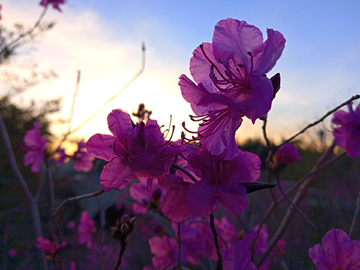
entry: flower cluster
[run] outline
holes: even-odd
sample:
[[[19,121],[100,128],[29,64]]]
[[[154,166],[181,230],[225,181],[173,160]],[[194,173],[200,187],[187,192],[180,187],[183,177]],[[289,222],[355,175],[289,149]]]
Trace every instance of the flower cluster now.
[[[183,97],[190,105],[196,116],[191,116],[192,121],[201,121],[197,134],[191,141],[196,140],[213,155],[219,155],[224,153],[224,159],[231,159],[237,156],[237,146],[234,138],[235,132],[241,124],[243,115],[249,118],[253,123],[259,118],[267,114],[270,109],[274,94],[274,88],[271,80],[264,75],[273,68],[281,55],[285,44],[285,39],[281,33],[271,29],[267,30],[268,39],[264,42],[261,31],[256,27],[245,22],[229,18],[221,21],[216,24],[213,36],[212,43],[203,43],[193,52],[193,56],[190,61],[190,72],[196,83],[192,82],[186,75],[181,75],[179,83]]]

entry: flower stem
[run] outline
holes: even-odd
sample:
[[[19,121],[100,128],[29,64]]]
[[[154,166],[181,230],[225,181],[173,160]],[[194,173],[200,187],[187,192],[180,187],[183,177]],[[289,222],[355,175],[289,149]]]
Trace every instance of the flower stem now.
[[[214,216],[212,212],[210,215],[210,227],[212,231],[214,237],[214,241],[217,255],[218,256],[218,260],[216,268],[216,270],[222,270],[223,268],[223,260],[219,245],[217,232],[215,226],[214,220]]]

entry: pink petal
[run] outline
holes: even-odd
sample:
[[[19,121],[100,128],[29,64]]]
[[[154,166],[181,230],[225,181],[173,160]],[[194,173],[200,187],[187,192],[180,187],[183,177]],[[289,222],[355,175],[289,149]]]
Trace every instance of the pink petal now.
[[[113,147],[112,149],[114,142],[114,137],[110,135],[98,134],[94,134],[86,143],[86,148],[89,154],[90,154],[98,158],[104,159],[105,161],[109,161],[116,156]]]
[[[203,179],[191,185],[186,195],[186,204],[191,213],[195,216],[199,216],[197,215],[208,217],[206,216],[210,215],[217,200],[220,196],[218,189],[218,185],[214,184],[209,180]]]
[[[218,198],[218,202],[225,206],[226,209],[235,213],[239,214],[245,210],[248,206],[247,201],[247,197],[246,188],[244,187],[240,184],[226,184],[221,185],[217,185],[219,186],[218,191],[220,195]]]
[[[131,136],[133,129],[132,123],[128,114],[120,110],[113,110],[108,116],[107,118],[109,130],[110,130],[116,139],[120,139],[123,140]]]
[[[124,188],[129,184],[133,177],[133,172],[130,166],[127,162],[123,163],[125,162],[120,158],[113,158],[108,164],[104,166],[103,170],[100,176],[100,182],[102,186],[104,191],[108,191],[112,189],[113,188],[118,189],[120,190]]]

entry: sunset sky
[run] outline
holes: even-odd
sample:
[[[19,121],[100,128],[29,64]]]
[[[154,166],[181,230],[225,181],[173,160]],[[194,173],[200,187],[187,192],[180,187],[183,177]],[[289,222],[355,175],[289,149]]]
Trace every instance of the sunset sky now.
[[[34,60],[43,70],[52,69],[56,71],[60,78],[36,86],[20,96],[16,100],[27,102],[32,99],[41,100],[59,96],[63,97],[61,117],[68,118],[75,83],[77,70],[81,70],[82,76],[74,115],[73,126],[77,126],[99,108],[111,96],[121,89],[141,67],[141,42],[146,43],[146,64],[144,73],[129,87],[89,123],[74,135],[88,139],[93,133],[109,133],[105,117],[112,109],[120,108],[129,112],[135,111],[139,103],[143,102],[153,113],[152,118],[158,120],[160,124],[168,125],[171,114],[176,125],[177,135],[182,131],[181,122],[186,121],[187,125],[195,129],[195,125],[191,125],[188,115],[192,113],[189,104],[182,99],[178,85],[178,77],[184,73],[189,76],[189,61],[193,50],[202,42],[211,42],[214,25],[220,20],[230,17],[246,21],[262,30],[266,40],[266,29],[271,28],[280,31],[287,40],[283,54],[268,77],[280,71],[282,78],[282,87],[273,103],[269,116],[268,132],[270,137],[279,138],[289,136],[353,95],[360,93],[360,18],[360,0],[339,1],[288,1],[284,0],[274,1],[153,1],[125,1],[68,0],[66,4],[61,6],[62,14],[50,7],[43,20],[56,22],[56,26],[34,45],[25,47],[13,61]],[[29,26],[33,25],[43,10],[38,1],[24,0],[1,1],[1,24],[9,27],[16,21]],[[261,136],[261,121],[254,126],[246,119],[236,135],[239,140]],[[54,132],[60,135],[65,131],[54,125]],[[5,87],[0,85],[0,94],[6,92]],[[329,129],[329,121],[321,127]],[[9,66],[1,66],[2,72]]]

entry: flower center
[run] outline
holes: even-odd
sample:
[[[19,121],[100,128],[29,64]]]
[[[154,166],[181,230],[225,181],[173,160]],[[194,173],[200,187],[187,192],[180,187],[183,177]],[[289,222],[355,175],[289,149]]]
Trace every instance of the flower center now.
[[[219,61],[221,65],[226,69],[222,73],[220,70],[206,54],[202,44],[200,47],[205,57],[209,62],[211,64],[209,77],[217,88],[222,92],[228,93],[232,92],[241,91],[246,89],[250,89],[250,82],[248,78],[248,74],[253,71],[253,57],[251,52],[247,52],[250,58],[250,68],[249,73],[246,67],[240,63],[241,64],[237,64],[232,60],[226,59],[225,61],[220,58]],[[221,78],[216,77],[215,69],[217,72]]]
[[[222,109],[211,111],[210,110],[208,114],[205,114],[197,116],[190,115],[190,119],[195,122],[203,121],[199,125],[199,130],[196,132],[188,130],[185,126],[185,122],[182,123],[183,128],[188,132],[193,134],[197,134],[196,138],[193,135],[192,139],[188,139],[184,136],[182,135],[183,140],[188,143],[192,143],[201,139],[214,135],[221,127],[230,117],[229,109],[227,108],[223,108],[225,109]],[[226,132],[226,128],[225,126],[225,130]]]

